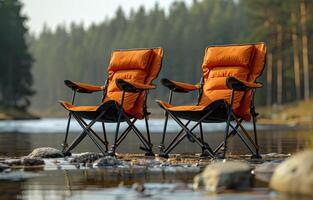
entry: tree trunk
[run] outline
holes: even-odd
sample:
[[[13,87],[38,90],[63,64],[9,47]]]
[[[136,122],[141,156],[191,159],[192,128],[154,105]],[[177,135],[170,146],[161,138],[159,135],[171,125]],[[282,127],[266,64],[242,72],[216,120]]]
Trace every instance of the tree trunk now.
[[[282,100],[283,82],[283,71],[282,53],[282,42],[283,36],[282,27],[281,25],[277,25],[277,104],[280,105],[282,104]]]
[[[292,38],[293,52],[294,70],[294,76],[296,95],[296,100],[300,100],[301,98],[301,94],[300,75],[300,68],[299,57],[298,40],[296,22],[297,22],[296,15],[292,10],[291,14],[291,18],[292,24],[291,28]]]
[[[273,56],[271,51],[269,51],[267,55],[267,96],[266,100],[267,106],[271,106],[272,102],[272,85],[273,69]]]
[[[310,94],[309,77],[309,70],[308,51],[308,41],[307,37],[306,18],[306,11],[305,0],[301,0],[300,8],[301,18],[302,37],[302,51],[303,61],[304,79],[304,98],[307,102],[310,98]]]

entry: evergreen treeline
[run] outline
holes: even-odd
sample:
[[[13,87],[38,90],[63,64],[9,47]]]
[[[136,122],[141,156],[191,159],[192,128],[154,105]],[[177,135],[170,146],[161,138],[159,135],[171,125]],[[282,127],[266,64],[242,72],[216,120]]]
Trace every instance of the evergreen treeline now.
[[[267,43],[268,47],[267,67],[260,79],[266,86],[257,93],[257,104],[264,104],[283,103],[308,98],[313,87],[312,82],[309,81],[312,76],[313,52],[313,0],[307,0],[205,0],[199,1],[195,0],[189,8],[182,2],[173,3],[168,14],[156,5],[152,10],[146,11],[143,7],[133,12],[127,18],[122,9],[118,9],[114,18],[105,20],[100,24],[94,25],[85,30],[82,25],[74,24],[68,29],[60,26],[53,32],[47,26],[38,37],[33,37],[31,44],[31,49],[36,61],[33,70],[37,94],[33,99],[35,109],[55,109],[57,105],[57,99],[69,99],[70,91],[63,84],[63,79],[68,79],[97,84],[103,83],[106,77],[106,72],[111,50],[121,48],[132,48],[162,46],[165,52],[162,70],[159,77],[167,77],[175,80],[195,83],[199,81],[201,74],[200,67],[202,63],[205,47],[209,45],[229,43],[241,43],[263,41]],[[156,90],[152,92],[152,97],[164,99],[168,91],[161,86]],[[184,98],[178,98],[179,103],[186,103],[191,101],[191,97],[185,94]],[[98,103],[93,99],[89,98],[88,103]],[[83,97],[85,101],[80,103],[86,104],[87,100]],[[155,105],[152,100],[150,105]]]
[[[30,105],[29,97],[35,92],[31,89],[32,83],[31,67],[33,60],[32,56],[28,52],[25,37],[27,30],[24,24],[26,18],[21,15],[21,3],[17,0],[0,0],[0,72],[0,104],[2,108],[16,108],[24,110]]]

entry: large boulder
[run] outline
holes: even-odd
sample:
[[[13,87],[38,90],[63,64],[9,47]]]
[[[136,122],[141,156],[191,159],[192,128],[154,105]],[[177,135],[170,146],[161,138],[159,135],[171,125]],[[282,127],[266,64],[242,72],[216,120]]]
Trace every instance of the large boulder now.
[[[307,151],[300,152],[289,158],[278,166],[274,172],[270,182],[270,187],[275,190],[279,192],[284,193],[298,195],[302,195],[309,196],[313,197],[313,150],[305,150]]]
[[[218,192],[225,189],[236,189],[234,190],[242,189],[246,189],[252,186],[252,177],[250,165],[245,162],[239,161],[219,161],[209,164],[201,174],[197,175],[194,179],[194,183],[193,185],[194,189],[199,189],[203,186],[207,192]]]
[[[94,162],[93,166],[96,167],[102,167],[111,166],[115,166],[123,164],[123,162],[119,160],[115,157],[110,156],[106,156],[101,158],[100,158]]]
[[[40,147],[42,148],[37,148],[32,151],[28,156],[28,157],[35,158],[57,158],[64,157],[64,154],[59,150],[54,148],[48,147]]]

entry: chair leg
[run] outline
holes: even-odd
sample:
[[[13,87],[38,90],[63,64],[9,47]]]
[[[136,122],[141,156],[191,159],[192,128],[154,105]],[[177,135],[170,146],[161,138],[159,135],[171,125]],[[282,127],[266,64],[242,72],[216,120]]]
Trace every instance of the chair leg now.
[[[154,156],[153,150],[152,152],[152,147],[147,140],[137,128],[136,126],[132,125],[132,124],[129,118],[124,114],[125,119],[129,126],[131,126],[131,128],[137,136],[141,141],[142,143],[145,147],[140,147],[140,149],[145,151],[151,155],[153,154]]]
[[[162,157],[168,158],[168,154],[171,150],[170,149],[176,148],[174,147],[172,148],[172,146],[176,141],[180,135],[184,132],[184,129],[181,129],[180,132],[179,131],[175,137],[174,137],[170,143],[167,148],[163,149],[162,153],[160,150],[159,156]],[[185,124],[185,126],[189,126],[187,125],[191,122],[189,121]]]
[[[130,131],[131,129],[130,125],[118,138],[116,142],[116,147],[118,147],[126,137]]]
[[[202,123],[199,124],[200,136],[202,143],[204,143],[204,139],[203,132]],[[204,148],[202,148],[202,152],[200,156],[202,157],[206,156],[206,149]]]
[[[166,111],[165,116],[165,120],[163,130],[161,144],[160,142],[159,149],[161,155],[164,151],[165,147],[164,141],[165,139],[166,130],[167,130],[168,117],[168,114]]]
[[[146,115],[145,116],[145,122],[147,134],[147,138],[150,148],[150,150],[153,146],[152,142],[151,144],[150,132],[149,128],[148,119]],[[145,156],[155,156],[155,154],[151,151],[147,152],[146,151]]]
[[[96,139],[95,139],[91,133],[93,133],[101,142],[101,139],[97,134],[93,132],[91,128],[95,123],[103,114],[103,113],[99,115],[96,119],[92,120],[86,127],[82,119],[75,115],[75,112],[73,115],[74,117],[82,128],[83,128],[84,132],[85,133],[86,133],[97,147],[102,153],[104,155],[106,155],[107,152],[103,149]]]
[[[104,142],[107,144],[105,145],[106,151],[108,151],[108,140],[107,139],[105,126],[104,122],[102,122],[103,136]]]
[[[68,116],[68,120],[66,129],[64,141],[62,145],[62,152],[65,153],[67,148],[68,148],[68,142],[67,144],[69,130],[70,126],[71,118],[71,112],[69,112]]]
[[[86,136],[87,134],[97,146],[102,153],[105,154],[106,152],[93,137],[91,133],[92,132],[93,132],[91,128],[102,116],[105,112],[102,112],[93,120],[87,125],[86,122],[85,122],[74,113],[72,113],[73,116],[79,124],[83,129],[83,131],[72,143],[65,152],[64,154],[70,154],[70,151],[74,149]],[[95,132],[94,134],[97,136],[97,135]],[[101,137],[100,140],[101,142]]]
[[[236,130],[238,129],[239,125],[237,124],[234,128],[230,123],[230,126],[234,129],[228,134],[227,139],[232,136],[233,136],[237,133]],[[224,141],[220,143],[214,150],[214,154],[217,154],[220,149],[224,146]],[[242,121],[242,120],[243,119],[239,120]]]
[[[224,159],[226,155],[227,149],[227,143],[228,137],[227,137],[229,133],[229,130],[231,118],[231,114],[229,114],[228,117],[226,124],[226,126],[224,136],[224,143],[223,147],[224,145],[223,153],[221,158]]]
[[[193,138],[198,145],[202,148],[204,148],[210,153],[213,158],[214,156],[214,154],[212,150],[207,143],[203,143],[200,138],[196,137],[192,132],[206,117],[210,115],[212,111],[211,111],[206,114],[190,129],[189,129],[174,115],[170,112],[168,112],[169,114],[184,130],[186,132],[184,136],[186,136],[188,135]],[[165,152],[168,153],[170,152]]]
[[[251,156],[252,159],[262,159],[262,157],[259,152],[259,148],[257,135],[256,120],[254,115],[253,117],[253,127],[255,142],[256,146],[255,150],[256,148],[256,153]]]
[[[165,109],[165,114],[164,112],[165,118],[164,126],[163,130],[161,144],[160,142],[159,148],[160,154],[163,154],[165,147],[164,143],[166,131],[167,129],[168,117],[168,113]],[[171,89],[169,95],[168,103],[171,103],[172,101],[173,96],[173,92]]]
[[[98,137],[98,134],[94,131],[93,130],[91,127],[87,130],[90,131],[103,145],[107,148],[105,149],[109,148],[106,146],[108,146],[108,142],[107,142],[105,137],[104,141],[99,135]],[[85,127],[89,126],[88,125],[83,119],[79,118],[79,121],[84,124]],[[106,152],[108,151],[107,149]]]
[[[67,151],[63,152],[65,155],[70,155],[72,150],[86,137],[87,133],[85,133],[85,131],[82,133],[77,137],[75,139],[66,150]]]
[[[231,93],[230,101],[230,105],[228,105],[228,109],[226,126],[224,136],[224,147],[222,157],[222,159],[224,159],[226,155],[227,149],[227,144],[229,129],[232,113],[232,109],[234,97],[234,92],[236,91],[232,90]]]
[[[70,125],[72,115],[71,111],[69,111],[68,116],[68,121],[67,125],[66,130],[64,141],[62,145],[63,146],[62,151],[65,155],[67,154],[65,154],[67,147],[68,149],[68,144],[67,142],[68,136]],[[78,91],[74,90],[73,90],[71,102],[73,105],[75,101],[76,93]]]
[[[116,145],[117,143],[118,135],[121,121],[122,113],[121,107],[119,110],[119,114],[118,118],[117,125],[115,133],[114,142],[112,146],[111,145],[111,149],[109,153],[110,156],[115,156]]]

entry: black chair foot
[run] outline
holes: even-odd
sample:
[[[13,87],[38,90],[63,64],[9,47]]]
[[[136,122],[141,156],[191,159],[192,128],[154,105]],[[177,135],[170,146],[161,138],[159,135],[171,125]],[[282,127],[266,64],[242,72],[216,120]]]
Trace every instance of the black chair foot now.
[[[251,157],[251,159],[262,159],[262,156],[259,154],[253,154]]]
[[[109,156],[116,157],[116,156],[115,152],[111,151],[110,150],[107,154],[107,156]]]
[[[215,156],[211,156],[213,155],[207,151],[209,150],[204,150],[206,151],[202,151],[201,155],[200,153],[200,158],[215,158]]]
[[[169,155],[167,154],[161,153],[160,152],[159,157],[165,158],[169,158]]]
[[[62,152],[64,156],[65,157],[73,155],[70,153],[72,152],[70,152],[64,151],[66,152]]]

